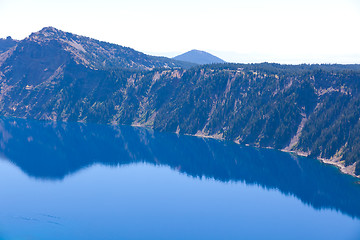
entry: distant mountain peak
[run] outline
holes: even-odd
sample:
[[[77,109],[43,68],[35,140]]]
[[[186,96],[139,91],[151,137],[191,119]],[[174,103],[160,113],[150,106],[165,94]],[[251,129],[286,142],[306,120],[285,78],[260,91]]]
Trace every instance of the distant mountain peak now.
[[[172,59],[199,64],[203,64],[220,63],[225,63],[225,61],[207,52],[200,50],[193,49],[183,54],[177,56]]]
[[[191,50],[187,52],[190,53],[206,54],[210,54],[208,52],[200,50],[194,49]]]

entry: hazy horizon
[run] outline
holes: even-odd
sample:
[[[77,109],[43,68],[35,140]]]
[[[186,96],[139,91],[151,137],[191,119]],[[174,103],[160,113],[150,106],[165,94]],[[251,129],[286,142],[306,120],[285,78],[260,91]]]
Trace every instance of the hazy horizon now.
[[[239,0],[212,1],[196,0],[171,1],[159,0],[150,1],[140,0],[127,1],[104,0],[100,3],[96,1],[74,1],[66,0],[59,2],[40,0],[35,0],[30,2],[23,0],[2,0],[0,4],[0,37],[5,38],[9,36],[20,40],[37,31],[47,26],[52,26],[61,30],[125,46],[149,54],[170,57],[195,49],[206,51],[229,62],[275,62],[287,64],[316,63],[340,63],[345,64],[360,63],[360,33],[357,29],[357,25],[360,21],[360,2],[356,0],[345,0],[341,1],[331,0],[295,0],[291,1],[279,0]]]

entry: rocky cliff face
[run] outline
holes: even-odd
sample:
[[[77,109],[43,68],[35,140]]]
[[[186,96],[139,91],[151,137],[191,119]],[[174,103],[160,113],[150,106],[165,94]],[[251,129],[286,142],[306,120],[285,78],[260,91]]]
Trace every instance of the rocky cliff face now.
[[[16,47],[0,55],[4,59],[0,66],[0,115],[59,121],[73,121],[137,125],[149,127],[157,130],[226,139],[243,144],[294,151],[315,157],[327,159],[343,167],[344,172],[360,175],[360,108],[360,68],[356,65],[307,65],[291,66],[272,64],[226,64],[202,66],[189,69],[177,68],[169,68],[169,63],[161,69],[146,70],[154,67],[158,62],[151,62],[151,67],[143,67],[148,63],[146,59],[140,59],[135,67],[123,64],[137,58],[119,57],[116,51],[128,51],[119,46],[112,57],[107,55],[111,51],[94,40],[89,39],[51,29],[45,29],[18,43]],[[98,60],[102,56],[110,59],[111,64],[102,66]],[[119,61],[113,59],[125,59]]]

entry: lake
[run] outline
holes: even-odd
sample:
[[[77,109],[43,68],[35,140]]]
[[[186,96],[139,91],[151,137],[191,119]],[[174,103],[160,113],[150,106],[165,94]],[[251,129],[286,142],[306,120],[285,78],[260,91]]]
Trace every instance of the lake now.
[[[273,150],[248,147],[229,142],[158,132],[136,127],[72,123],[46,122],[6,118],[0,118],[0,240],[115,239],[298,239],[332,239],[351,240],[360,239],[360,186],[357,179],[339,172],[337,168],[315,160]]]

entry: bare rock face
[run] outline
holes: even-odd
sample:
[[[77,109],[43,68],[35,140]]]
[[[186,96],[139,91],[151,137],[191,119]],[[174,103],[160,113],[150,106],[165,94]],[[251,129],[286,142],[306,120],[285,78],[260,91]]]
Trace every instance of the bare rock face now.
[[[12,46],[0,55],[0,115],[58,121],[73,121],[146,126],[157,130],[224,139],[254,146],[281,149],[331,161],[352,175],[360,175],[360,109],[360,65],[303,65],[293,66],[274,64],[220,64],[198,66],[188,69],[189,64],[165,58],[152,57],[128,48],[60,31],[54,28],[45,28]]]

